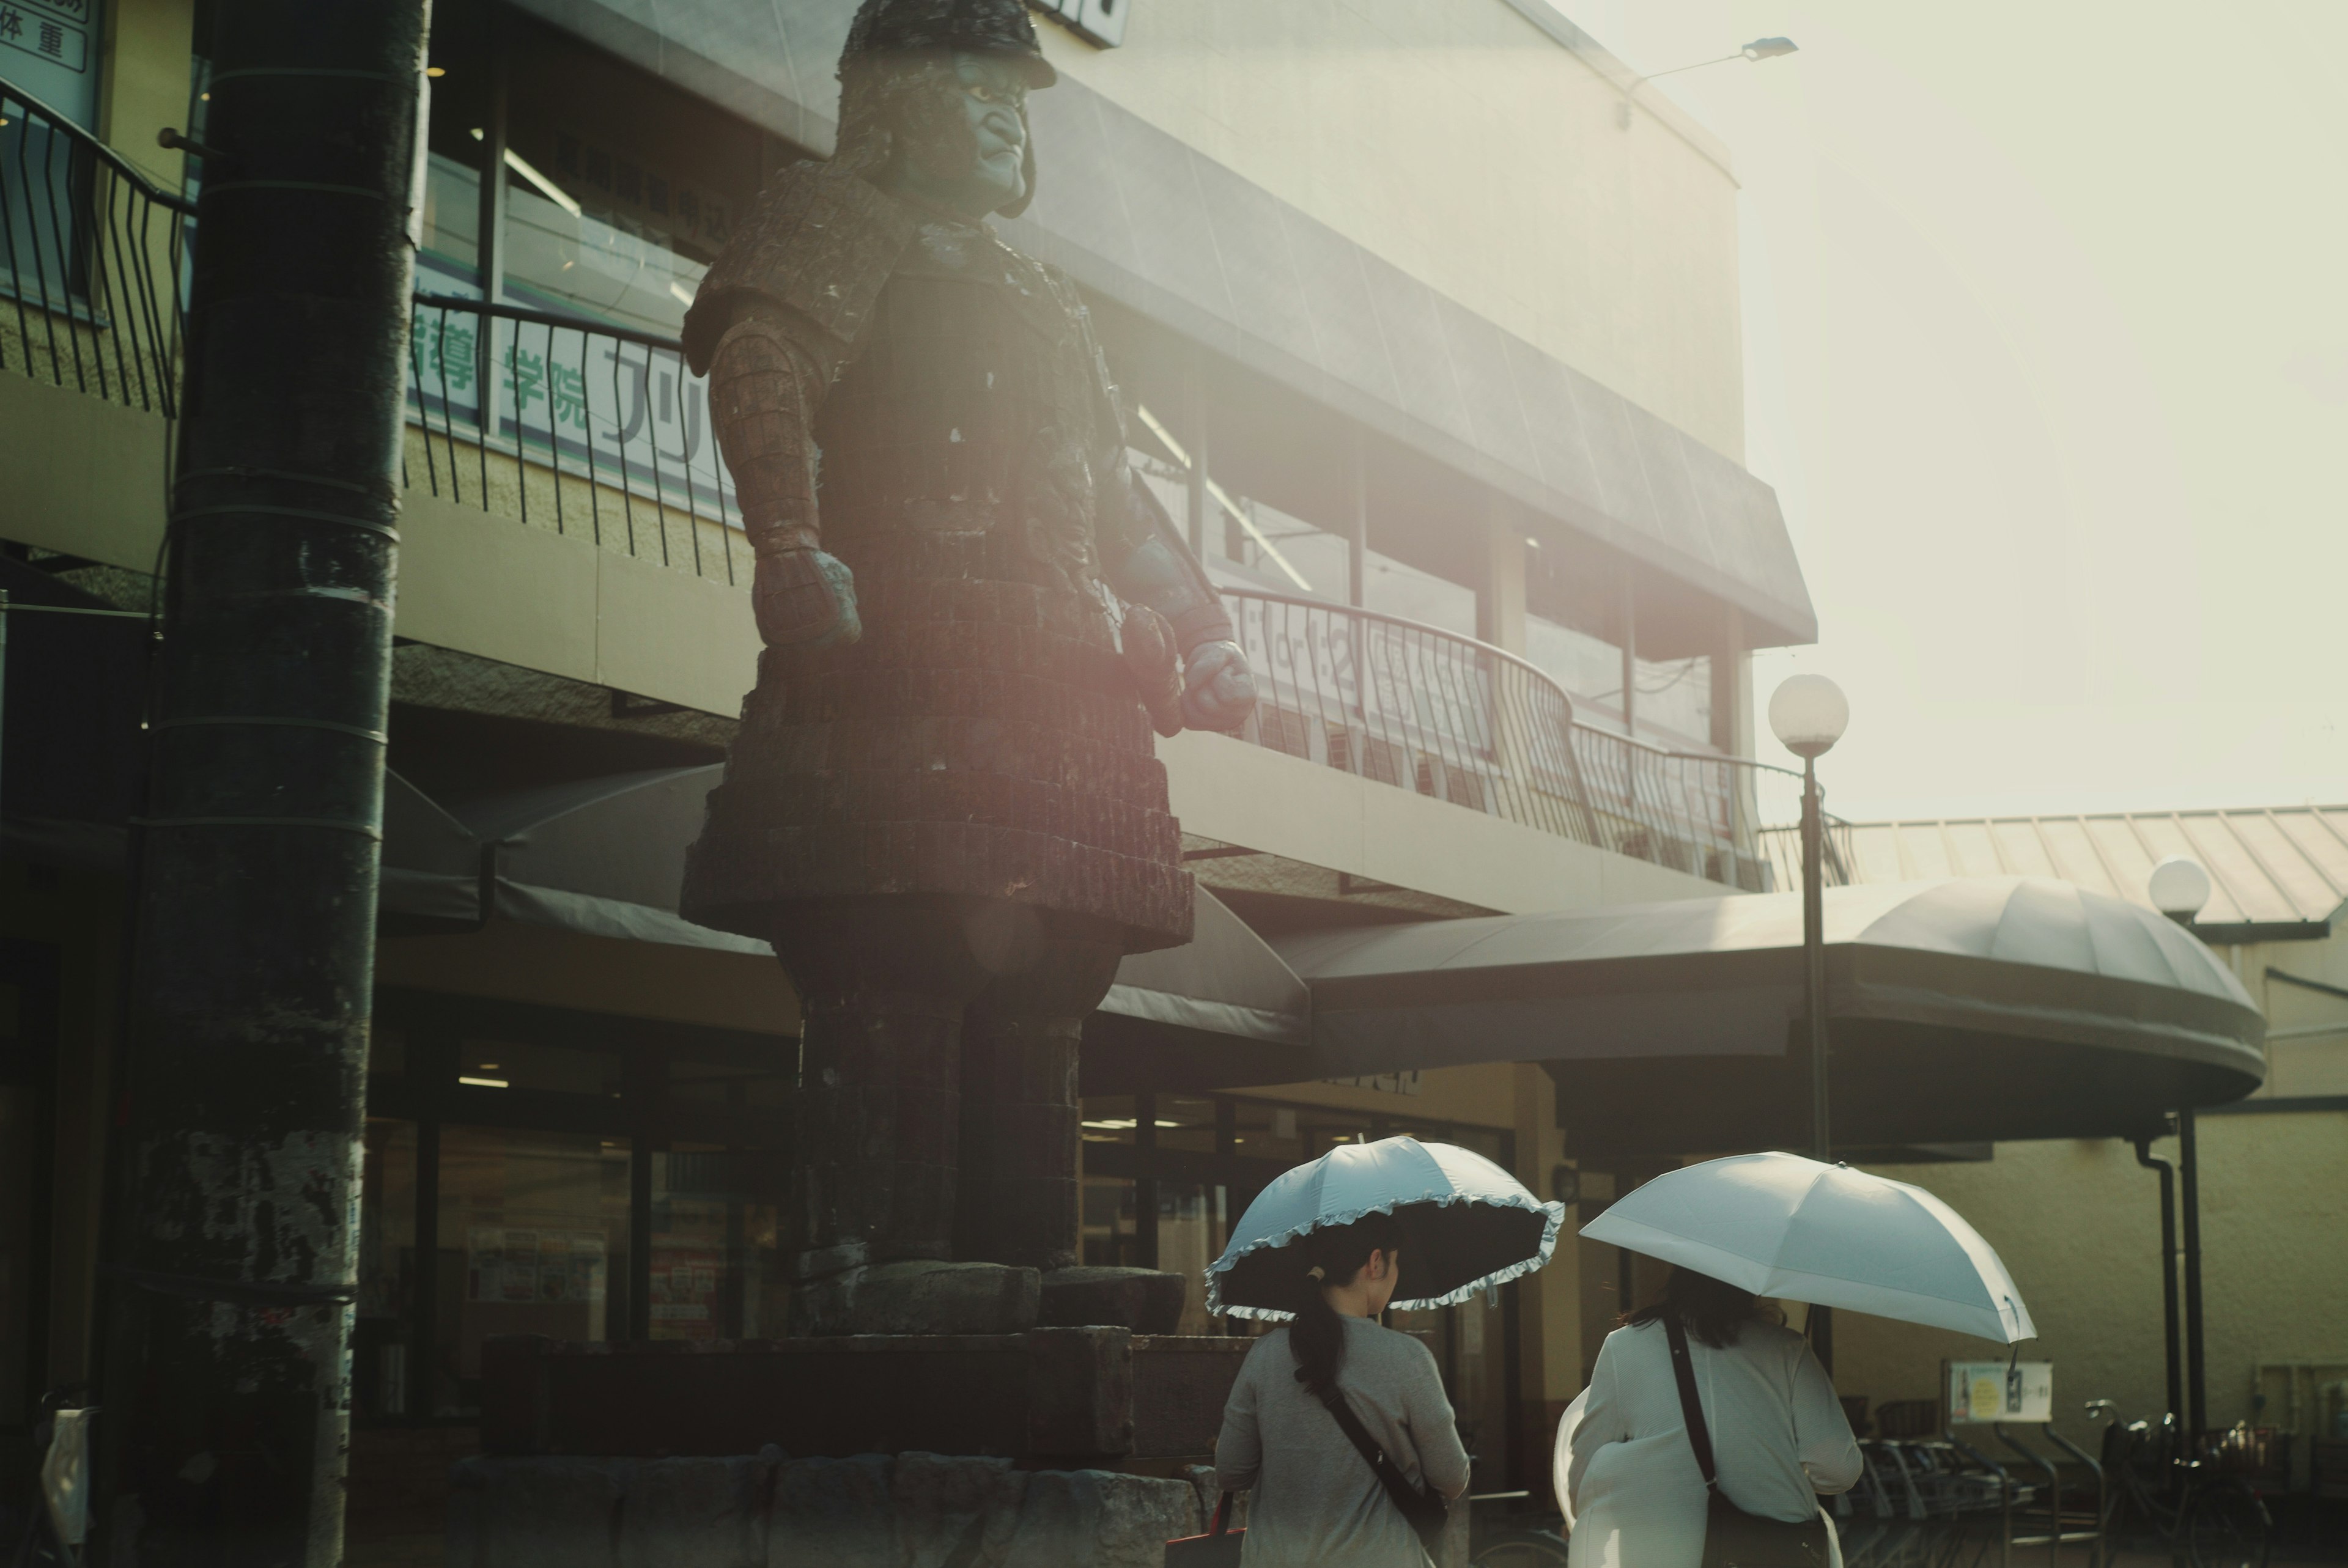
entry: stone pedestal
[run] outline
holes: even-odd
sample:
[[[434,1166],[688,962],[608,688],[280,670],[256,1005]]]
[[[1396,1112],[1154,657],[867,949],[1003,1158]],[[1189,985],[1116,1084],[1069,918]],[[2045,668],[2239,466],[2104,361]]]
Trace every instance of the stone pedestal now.
[[[1251,1338],[1138,1335],[1111,1327],[1043,1327],[1014,1335],[874,1335],[768,1341],[558,1342],[535,1337],[496,1337],[483,1347],[482,1448],[495,1455],[660,1457],[753,1453],[770,1444],[791,1454],[924,1450],[1078,1468],[1157,1467],[1210,1456],[1230,1389]]]
[[[1093,1471],[1024,1471],[1008,1460],[915,1452],[793,1459],[772,1448],[756,1455],[658,1459],[480,1457],[461,1461],[454,1471],[445,1562],[455,1568],[1159,1568],[1165,1541],[1202,1532],[1213,1500],[1211,1477],[1201,1470],[1177,1479]]]

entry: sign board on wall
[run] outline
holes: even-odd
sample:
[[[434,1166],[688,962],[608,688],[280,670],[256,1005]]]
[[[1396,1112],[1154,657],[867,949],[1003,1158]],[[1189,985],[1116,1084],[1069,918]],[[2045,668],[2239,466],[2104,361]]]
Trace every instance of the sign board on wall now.
[[[1137,0],[1029,0],[1034,8],[1050,15],[1087,40],[1102,47],[1116,47],[1122,45],[1128,10]]]
[[[1943,1362],[1943,1384],[1950,1423],[2014,1422],[2018,1423],[2046,1422],[2053,1419],[2052,1361],[2018,1361]]]
[[[0,0],[0,77],[17,86],[88,129],[96,129],[97,82],[98,0]]]

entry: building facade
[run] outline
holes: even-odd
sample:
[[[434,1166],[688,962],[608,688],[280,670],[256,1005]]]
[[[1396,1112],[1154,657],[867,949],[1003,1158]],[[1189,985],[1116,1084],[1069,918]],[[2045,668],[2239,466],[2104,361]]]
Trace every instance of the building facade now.
[[[1787,779],[1752,764],[1751,650],[1809,640],[1814,618],[1773,494],[1744,469],[1735,180],[1726,150],[1540,0],[1286,7],[1138,0],[1115,48],[1045,23],[1060,85],[1033,100],[1040,194],[1004,237],[1069,272],[1085,293],[1123,393],[1134,456],[1227,593],[1265,697],[1246,731],[1162,743],[1190,869],[1259,937],[1332,925],[1632,903],[1787,886]],[[386,844],[355,1369],[353,1560],[432,1554],[434,1479],[469,1441],[485,1337],[757,1338],[781,1331],[797,1000],[772,958],[675,921],[675,867],[632,863],[623,804],[683,791],[722,756],[757,653],[738,514],[675,333],[700,275],[770,173],[829,151],[847,0],[639,7],[596,0],[445,0],[435,7],[406,438]],[[176,313],[203,160],[157,142],[165,126],[202,143],[208,12],[191,0],[95,0],[52,57],[0,38],[8,288],[0,320],[0,540],[15,604],[0,795],[0,981],[13,1003],[0,1095],[0,1428],[22,1441],[41,1391],[88,1376],[94,1347],[139,702],[170,466]],[[1109,1073],[1085,1102],[1085,1259],[1200,1271],[1265,1179],[1339,1143],[1408,1131],[1482,1149],[1546,1197],[1575,1181],[1546,1077],[1507,1063],[1337,1082],[1150,1082]],[[1426,1320],[1489,1491],[1540,1482],[1556,1414],[1581,1386],[1617,1282],[1569,1246],[1546,1273]],[[516,883],[518,861],[569,844],[634,891]],[[1213,1328],[1195,1291],[1185,1329]]]
[[[2348,810],[2295,804],[2271,808],[1853,825],[1851,870],[1855,882],[2003,876],[2049,876],[2151,907],[2145,885],[2154,865],[2169,856],[2191,856],[2211,873],[2212,896],[2191,926],[2233,972],[2267,1017],[2268,1081],[2254,1095],[2198,1113],[2209,1425],[2266,1427],[2290,1438],[2293,1485],[2348,1483],[2348,1214],[2338,1196],[2348,1185],[2348,936],[2337,928],[2348,891]],[[2164,1408],[2159,1178],[2117,1139],[1986,1144],[1961,1159],[1876,1168],[1933,1191],[1975,1223],[2028,1287],[2041,1337],[2029,1354],[2054,1361],[2057,1417],[2076,1429],[2085,1399],[2108,1397],[2129,1417],[2157,1419]],[[1854,1318],[1839,1328],[1838,1378],[1879,1400],[1938,1399],[1935,1374],[1941,1358],[1978,1358],[1978,1341],[1879,1320]],[[2177,1162],[2175,1137],[2151,1141],[2150,1158]]]

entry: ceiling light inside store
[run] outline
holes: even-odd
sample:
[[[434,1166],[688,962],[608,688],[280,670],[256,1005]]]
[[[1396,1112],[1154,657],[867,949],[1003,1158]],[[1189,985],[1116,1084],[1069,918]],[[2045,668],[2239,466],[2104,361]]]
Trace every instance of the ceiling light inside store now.
[[[460,1075],[457,1081],[461,1085],[502,1089],[510,1086],[510,1081],[503,1079]]]
[[[438,66],[428,66],[425,73],[427,77],[437,79],[446,76],[446,68]]]

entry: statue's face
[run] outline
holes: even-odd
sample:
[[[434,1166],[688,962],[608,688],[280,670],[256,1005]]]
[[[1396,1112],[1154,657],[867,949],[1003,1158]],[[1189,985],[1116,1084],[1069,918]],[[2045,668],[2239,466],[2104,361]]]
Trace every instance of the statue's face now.
[[[1019,65],[998,56],[956,52],[950,73],[939,73],[932,96],[908,113],[900,133],[904,149],[891,183],[904,193],[976,219],[1017,200],[1025,192],[1024,159],[1028,134],[1023,112],[1027,88],[1025,74]]]

